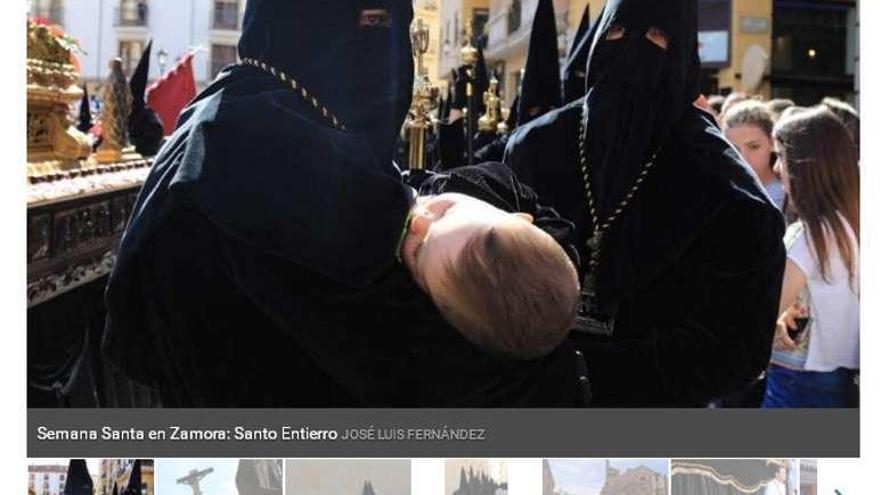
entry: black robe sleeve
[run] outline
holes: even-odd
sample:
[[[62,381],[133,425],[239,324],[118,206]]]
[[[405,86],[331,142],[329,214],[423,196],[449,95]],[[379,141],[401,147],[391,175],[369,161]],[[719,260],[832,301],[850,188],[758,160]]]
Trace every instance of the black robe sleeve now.
[[[687,309],[684,318],[665,321],[650,316],[663,310],[664,297],[681,297],[676,294],[641,296],[637,307],[622,307],[621,312],[646,314],[647,327],[638,328],[638,322],[627,332],[633,337],[610,340],[592,336],[578,335],[579,346],[585,354],[596,405],[663,405],[696,406],[741,388],[756,380],[769,361],[786,254],[779,237],[778,214],[754,202],[744,201],[728,206],[720,212],[693,244],[686,255],[679,261],[700,284],[699,296],[682,303]]]

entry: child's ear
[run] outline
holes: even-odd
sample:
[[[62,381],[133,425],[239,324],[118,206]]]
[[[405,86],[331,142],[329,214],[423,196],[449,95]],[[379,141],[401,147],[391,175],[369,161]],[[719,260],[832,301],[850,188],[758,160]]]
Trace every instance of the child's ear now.
[[[423,212],[416,211],[413,215],[410,226],[410,234],[419,237],[425,237],[432,222],[431,218]]]
[[[530,223],[534,223],[534,217],[530,214],[522,212],[517,212],[512,214],[517,217]]]

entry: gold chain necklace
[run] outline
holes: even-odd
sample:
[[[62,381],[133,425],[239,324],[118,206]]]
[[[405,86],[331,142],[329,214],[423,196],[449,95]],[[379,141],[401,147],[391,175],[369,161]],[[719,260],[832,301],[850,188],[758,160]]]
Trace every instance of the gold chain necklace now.
[[[616,209],[606,218],[604,222],[600,222],[592,193],[590,170],[586,154],[586,132],[584,124],[584,119],[586,115],[586,101],[585,99],[583,113],[579,122],[579,152],[580,164],[588,206],[593,226],[593,234],[588,241],[588,246],[591,250],[590,266],[594,268],[598,265],[598,260],[602,237],[613,222],[619,218],[637,192],[652,168],[659,150],[653,153],[649,161],[644,164],[640,173],[637,177],[629,191],[624,197]]]
[[[306,88],[284,72],[276,69],[276,68],[259,60],[248,58],[242,58],[241,63],[255,67],[274,76],[287,85],[296,93],[300,95],[303,99],[319,111],[324,118],[331,122],[334,127],[341,130],[346,130],[345,125],[340,122],[338,118],[329,111],[326,107],[319,103],[316,97],[309,92]]]
[[[577,319],[577,327],[582,331],[601,335],[609,337],[613,335],[616,319],[613,314],[598,318],[594,311],[597,286],[596,275],[598,271],[602,241],[603,236],[612,223],[620,217],[630,203],[654,165],[658,151],[652,154],[651,159],[645,163],[629,191],[604,222],[600,222],[592,191],[590,170],[586,154],[586,131],[584,123],[586,115],[586,101],[585,99],[582,116],[579,120],[578,137],[580,165],[587,199],[587,205],[593,226],[593,232],[587,243],[590,253],[589,267],[581,285],[581,305]]]

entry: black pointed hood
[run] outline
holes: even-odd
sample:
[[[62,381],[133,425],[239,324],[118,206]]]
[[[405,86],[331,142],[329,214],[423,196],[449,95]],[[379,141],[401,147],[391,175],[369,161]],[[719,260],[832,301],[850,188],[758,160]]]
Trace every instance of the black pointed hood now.
[[[124,495],[141,495],[142,480],[141,461],[140,459],[135,459],[132,465],[127,485],[123,492]]]
[[[87,134],[93,125],[89,97],[87,88],[83,87],[83,95],[80,106],[79,119],[77,126],[78,130]]]
[[[588,4],[585,9],[567,58],[564,69],[563,92],[563,102],[567,104],[585,95],[585,81],[587,61],[598,24],[590,25],[590,8]]]
[[[475,122],[486,110],[482,95],[489,89],[489,80],[490,82],[489,70],[485,58],[483,48],[486,37],[480,37],[475,42],[477,50],[477,61],[475,66],[474,83],[474,92],[477,111],[473,117]]]
[[[401,0],[338,0],[330,2],[320,2],[301,0],[248,0],[238,50],[242,58],[256,59],[284,72],[307,89],[308,93],[340,119],[347,129],[368,135],[380,159],[391,159],[396,139],[410,105],[413,82],[413,59],[409,30],[413,15],[412,2]]]
[[[132,96],[132,107],[131,114],[135,115],[145,107],[145,96],[149,74],[152,40],[147,45],[143,52],[136,68],[131,77],[129,84]]]
[[[93,495],[93,482],[88,470],[87,464],[84,459],[71,459],[69,462],[63,495]]]
[[[152,39],[146,47],[134,72],[129,83],[132,96],[132,108],[128,124],[130,138],[137,152],[145,156],[154,156],[160,148],[164,134],[162,124],[155,112],[147,106],[145,95],[148,82],[152,43]]]
[[[519,121],[523,124],[561,105],[561,88],[558,46],[555,15],[552,0],[539,0],[534,18],[522,86],[520,94]]]

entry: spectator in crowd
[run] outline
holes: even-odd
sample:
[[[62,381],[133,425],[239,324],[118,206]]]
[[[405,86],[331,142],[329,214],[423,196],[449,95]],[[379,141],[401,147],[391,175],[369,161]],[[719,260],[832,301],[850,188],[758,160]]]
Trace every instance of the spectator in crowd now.
[[[786,486],[787,470],[785,466],[780,465],[777,470],[775,478],[769,481],[764,490],[764,495],[787,495]]]
[[[844,124],[851,135],[855,144],[857,153],[858,154],[860,147],[860,120],[858,112],[852,106],[845,102],[835,98],[827,97],[822,100],[822,104],[835,114]]]
[[[786,99],[776,98],[778,99],[773,99],[767,102],[767,106],[769,110],[773,117],[774,122],[778,121],[784,111],[789,108],[795,106],[794,101],[790,99]]]
[[[844,124],[824,105],[787,113],[773,130],[779,156],[778,167],[787,193],[800,219],[789,227],[786,235],[787,259],[774,349],[767,375],[767,388],[764,399],[764,407],[853,407],[858,405],[859,335],[859,175],[855,145]]]
[[[784,207],[785,195],[783,189],[782,182],[773,169],[775,160],[773,149],[772,133],[774,124],[772,114],[765,103],[753,100],[746,100],[734,105],[724,114],[722,125],[726,136],[736,147],[756,174],[773,202],[781,211]]]
[[[725,113],[734,105],[738,103],[749,99],[749,96],[744,93],[738,92],[734,92],[727,95],[721,107],[719,114],[719,120],[723,119]]]

